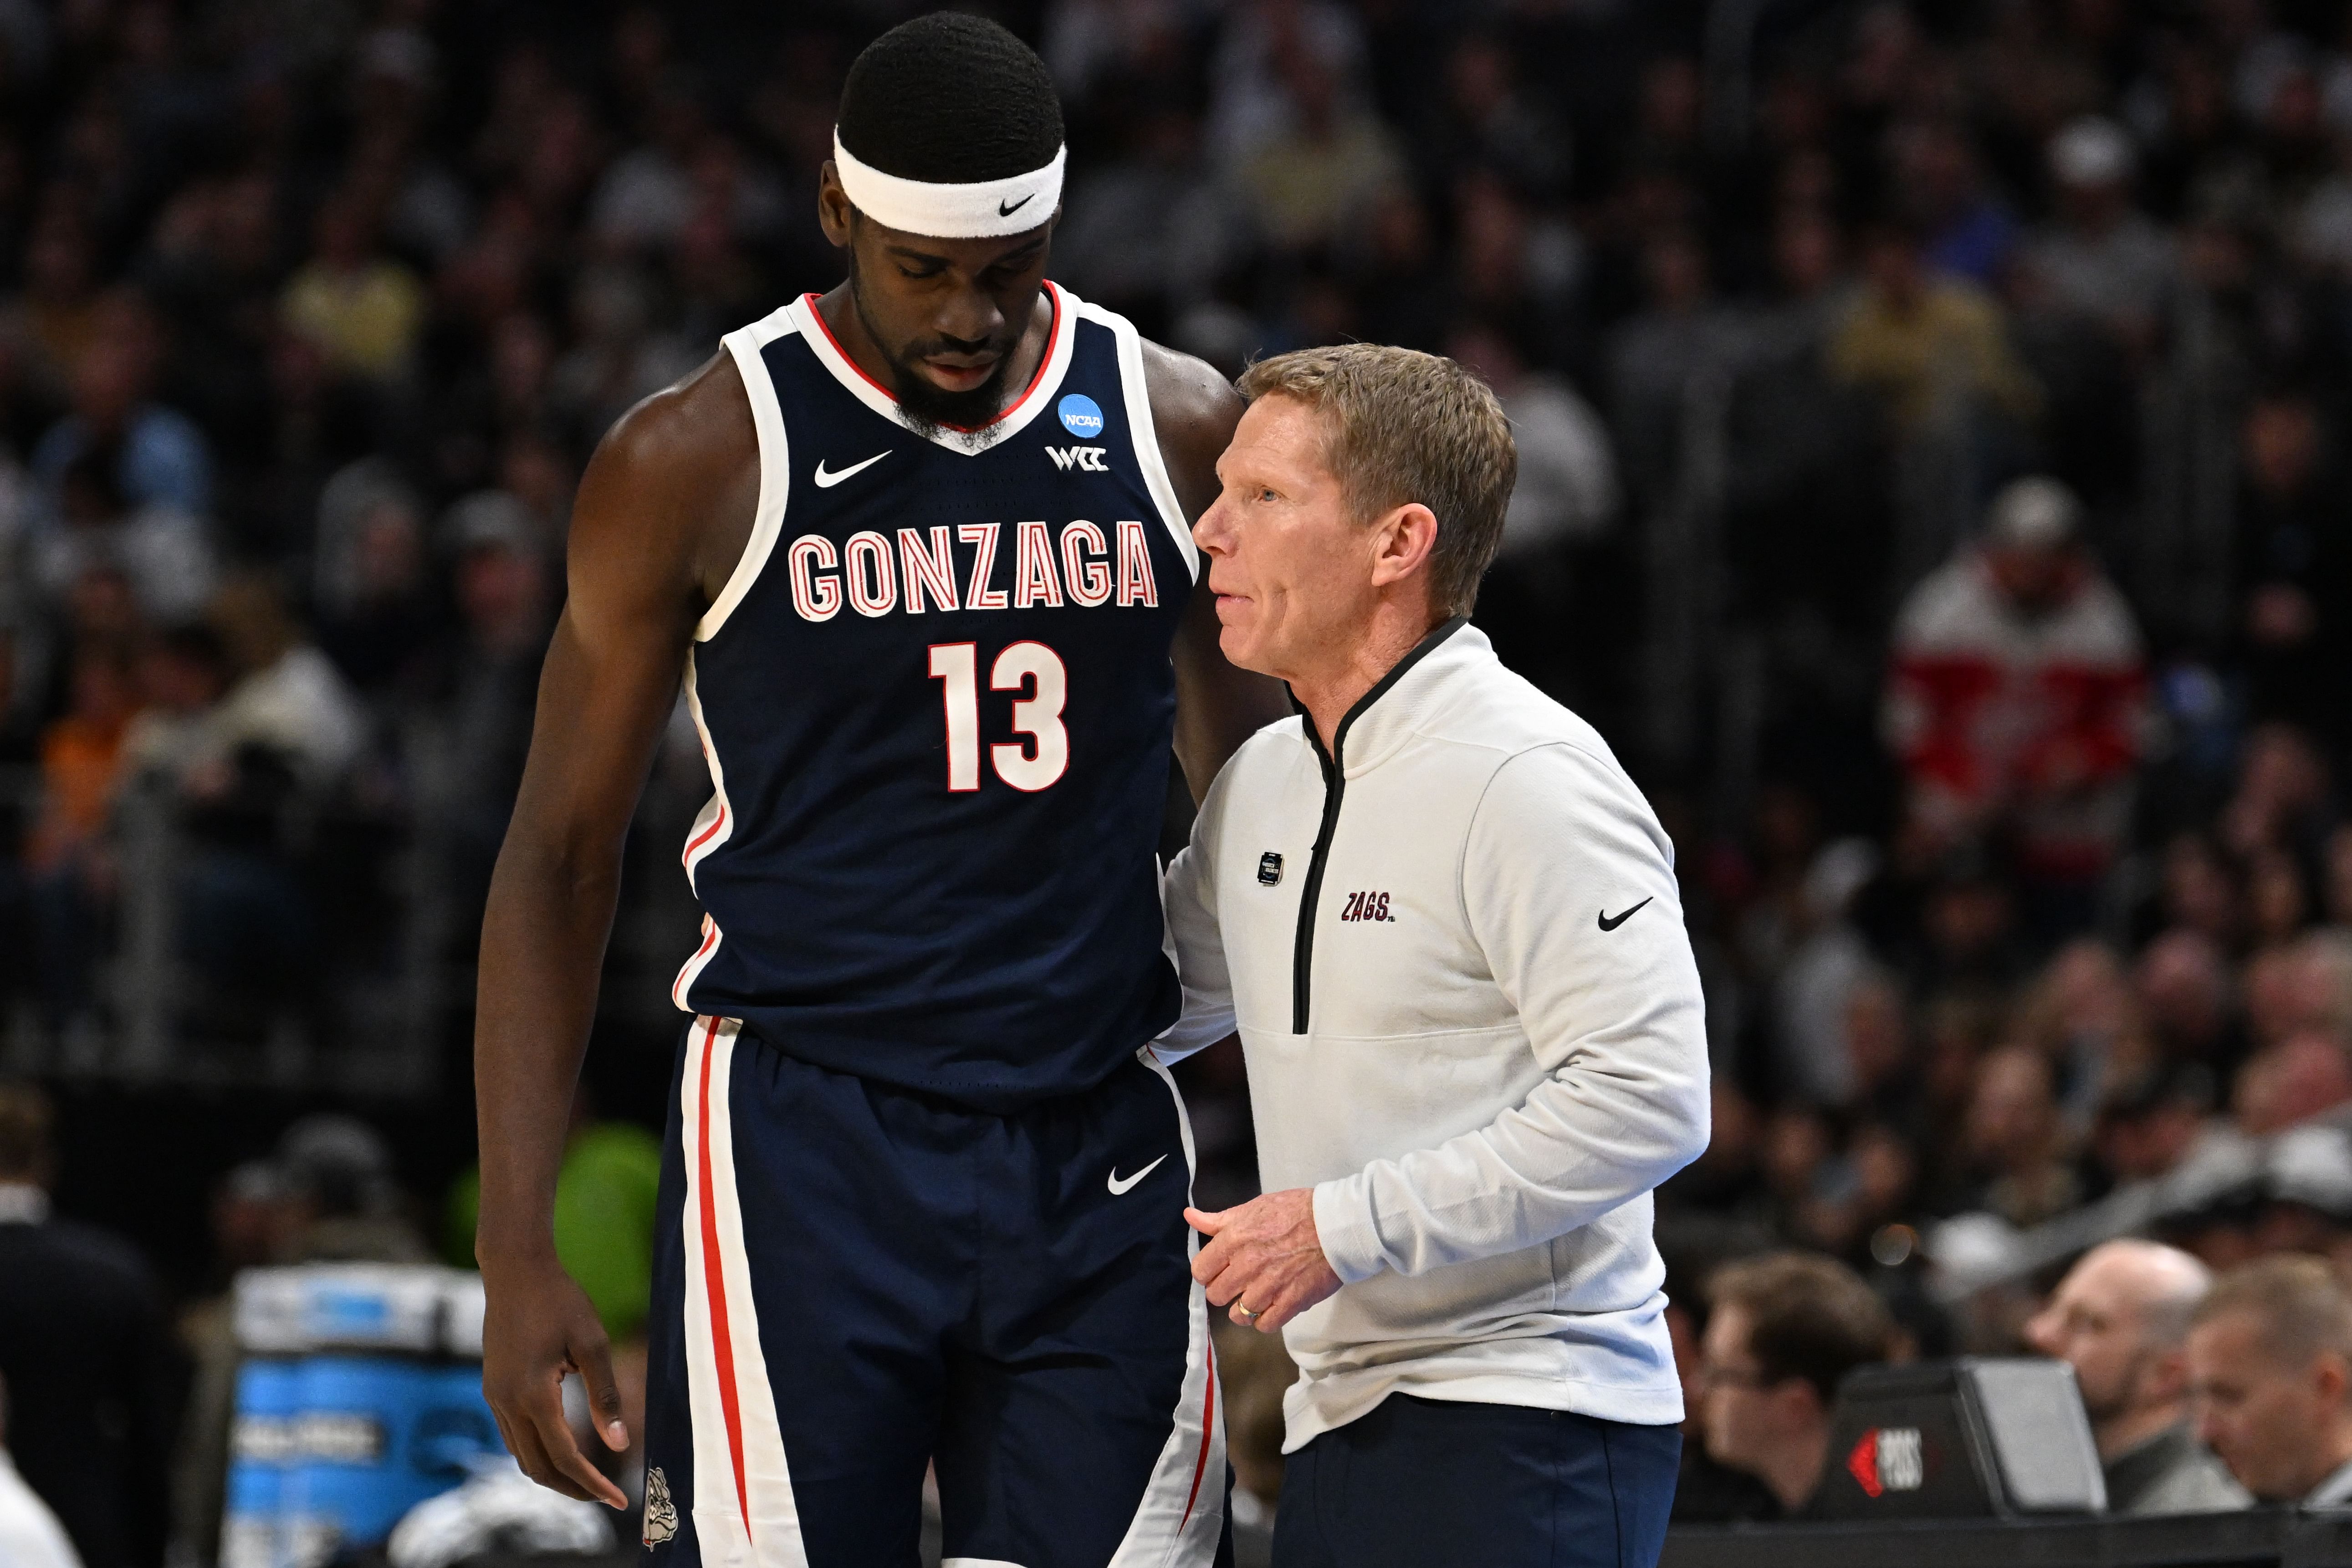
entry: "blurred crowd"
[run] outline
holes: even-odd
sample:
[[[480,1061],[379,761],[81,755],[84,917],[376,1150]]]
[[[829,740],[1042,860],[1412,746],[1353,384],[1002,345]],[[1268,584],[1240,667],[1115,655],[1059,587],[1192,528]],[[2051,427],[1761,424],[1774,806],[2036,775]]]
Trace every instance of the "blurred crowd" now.
[[[2352,1147],[2325,1114],[2352,1102],[2352,827],[2338,794],[2352,740],[2352,7],[2337,0],[1994,0],[1707,6],[1699,0],[1050,0],[992,8],[1038,45],[1063,90],[1072,163],[1053,275],[1231,373],[1254,354],[1356,336],[1452,353],[1493,383],[1517,430],[1521,478],[1479,614],[1507,660],[1593,720],[1652,795],[1676,842],[1717,1067],[1714,1147],[1661,1194],[1660,1226],[1694,1377],[1723,1265],[1793,1247],[1850,1271],[1916,1352],[2024,1344],[2055,1279],[2005,1274],[1956,1315],[1931,1288],[1935,1237],[1995,1264],[2021,1233],[2143,1181],[2215,1173],[2154,1226],[2211,1270],[2287,1252],[2352,1261]],[[846,61],[906,5],[856,0],[752,15],[740,7],[370,0],[0,0],[0,1054],[19,1071],[162,1080],[219,1041],[208,1081],[354,1089],[332,1059],[385,1027],[442,1069],[366,1080],[470,1124],[462,1082],[473,935],[525,748],[572,485],[612,419],[712,353],[719,333],[841,277],[813,201]],[[705,787],[684,726],[645,808],[597,1049],[666,1062],[676,1029],[660,990],[694,920],[668,855]],[[1254,1188],[1246,1088],[1230,1047],[1187,1065],[1211,1207]],[[1798,1285],[1728,1275],[1749,1321]],[[408,1175],[437,1206],[460,1158]]]

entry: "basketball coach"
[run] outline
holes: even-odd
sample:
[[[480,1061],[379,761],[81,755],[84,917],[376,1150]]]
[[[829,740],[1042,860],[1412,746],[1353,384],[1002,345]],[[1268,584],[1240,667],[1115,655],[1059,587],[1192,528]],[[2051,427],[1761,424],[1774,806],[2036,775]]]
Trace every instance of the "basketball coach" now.
[[[1595,730],[1502,666],[1467,616],[1497,541],[1517,462],[1510,427],[1490,391],[1452,361],[1392,347],[1350,344],[1287,353],[1255,364],[1239,384],[1250,405],[1218,467],[1222,495],[1195,527],[1230,661],[1287,681],[1298,716],[1259,731],[1219,774],[1164,889],[1186,995],[1185,1018],[1158,1047],[1171,1057],[1238,1029],[1246,1054],[1265,1196],[1190,1222],[1208,1237],[1192,1270],[1237,1323],[1284,1332],[1301,1375],[1286,1398],[1287,1460],[1274,1542],[1276,1568],[1423,1568],[1440,1563],[1651,1568],[1661,1550],[1677,1469],[1682,1405],[1665,1324],[1651,1192],[1706,1144],[1707,1071],[1701,994],[1664,831]]]

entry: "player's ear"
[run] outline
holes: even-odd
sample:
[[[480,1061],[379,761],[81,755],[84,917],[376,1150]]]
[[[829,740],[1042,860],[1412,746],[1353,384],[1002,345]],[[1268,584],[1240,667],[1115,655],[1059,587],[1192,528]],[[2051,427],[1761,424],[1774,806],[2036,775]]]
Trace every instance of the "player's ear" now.
[[[841,184],[835,161],[828,159],[821,165],[818,202],[820,226],[829,242],[838,248],[847,248],[850,243],[851,231],[856,213]]]

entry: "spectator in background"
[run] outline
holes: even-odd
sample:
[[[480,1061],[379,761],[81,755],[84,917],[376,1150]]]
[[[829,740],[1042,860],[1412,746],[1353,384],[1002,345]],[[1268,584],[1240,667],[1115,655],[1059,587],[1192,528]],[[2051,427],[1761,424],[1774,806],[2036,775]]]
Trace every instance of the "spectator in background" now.
[[[95,313],[88,343],[78,357],[72,375],[70,412],[47,432],[34,450],[31,468],[56,506],[58,488],[68,464],[86,452],[109,449],[117,455],[116,489],[129,508],[164,505],[198,519],[209,514],[212,500],[212,458],[206,438],[187,416],[153,400],[156,326],[144,302],[128,291],[109,295]]]
[[[2104,118],[2086,115],[2069,123],[2048,144],[2048,163],[2058,203],[2059,221],[2036,234],[2025,255],[2032,289],[2052,310],[2092,321],[2137,357],[2151,353],[2179,282],[2179,253],[2173,240],[2134,207],[2132,195],[2135,157],[2130,139],[2121,127]]]
[[[2347,1226],[2352,1225],[2352,1135],[2340,1127],[2321,1124],[2293,1127],[2273,1141],[2263,1154],[2262,1205],[2253,1221],[2253,1241],[2263,1253],[2298,1253],[2323,1256],[2340,1268],[2346,1254]]]
[[[1243,165],[1239,184],[1254,228],[1278,252],[1297,255],[1332,242],[1347,224],[1368,211],[1381,190],[1402,177],[1405,169],[1391,132],[1376,119],[1350,102],[1336,70],[1312,48],[1297,48],[1283,55],[1279,72],[1292,109],[1291,123],[1269,140]]]
[[[1201,157],[1199,121],[1179,103],[1141,106],[1127,129],[1123,155],[1075,183],[1066,205],[1069,216],[1055,231],[1053,252],[1056,279],[1066,279],[1085,299],[1148,318],[1158,310],[1182,308],[1208,292],[1242,249],[1232,195],[1209,172]]]
[[[0,1562],[11,1568],[81,1568],[81,1562],[57,1515],[24,1480],[7,1448],[7,1393],[5,1379],[0,1379]]]
[[[333,371],[371,382],[388,382],[406,373],[425,311],[425,290],[411,270],[378,250],[367,199],[355,192],[331,197],[318,212],[313,256],[287,283],[279,307],[287,326],[318,345]]]
[[[103,952],[103,924],[109,881],[102,836],[116,797],[125,733],[139,703],[130,655],[119,645],[94,641],[76,650],[69,674],[70,696],[66,713],[44,728],[39,740],[40,805],[26,849],[26,865],[31,881],[44,1008],[53,1027],[86,1027],[93,1022],[97,964]]]
[[[2021,1227],[2048,1219],[2080,1202],[2084,1194],[2068,1154],[2064,1128],[2056,1100],[2052,1066],[2043,1055],[2021,1046],[2008,1046],[1986,1055],[1979,1068],[1965,1129],[1964,1154],[1972,1173],[1981,1181],[1977,1205]]]
[[[2210,1452],[2197,1442],[2188,1408],[2188,1372],[2185,1342],[2191,1316],[2211,1283],[2210,1273],[2199,1260],[2175,1248],[2143,1240],[2118,1240],[2095,1247],[2074,1265],[2042,1310],[2025,1325],[2024,1338],[2035,1350],[2072,1365],[2105,1473],[2108,1511],[2127,1516],[2214,1511],[2248,1507],[2252,1500]]]
[[[1512,426],[1520,465],[1505,519],[1498,560],[1518,565],[1555,545],[1589,543],[1604,534],[1615,520],[1620,496],[1608,431],[1596,411],[1564,379],[1529,368],[1518,345],[1502,329],[1474,323],[1455,331],[1445,352],[1477,375],[1494,391]]]
[[[42,531],[35,543],[34,574],[47,600],[60,602],[83,573],[102,568],[121,571],[131,587],[142,612],[152,623],[172,624],[198,616],[213,591],[217,575],[212,545],[199,520],[163,502],[131,509],[116,487],[120,459],[110,448],[100,447],[80,454],[68,463],[58,482],[58,526]]]
[[[2214,1096],[2212,1073],[2194,1062],[2185,1067],[2155,1066],[2135,1072],[2108,1086],[2092,1126],[2091,1144],[2102,1173],[2113,1183],[2149,1180],[2168,1174],[2200,1154],[2218,1133],[2208,1123]]]
[[[1704,1337],[1698,1395],[1705,1405],[1705,1439],[1709,1456],[1720,1464],[1763,1479],[1779,1518],[1803,1515],[1828,1462],[1831,1421],[1838,1383],[1853,1368],[1888,1360],[1895,1350],[1895,1326],[1884,1302],[1853,1271],[1828,1258],[1789,1251],[1736,1262],[1717,1270],[1706,1286],[1710,1313]]]
[[[121,774],[126,783],[155,774],[180,787],[198,784],[197,771],[218,757],[210,731],[210,719],[229,684],[232,673],[226,650],[210,626],[199,624],[173,627],[156,636],[142,649],[138,660],[138,682],[143,705],[126,731],[122,741]]]
[[[2053,479],[2016,480],[1994,498],[1982,545],[1969,548],[1912,591],[1896,619],[1885,709],[1886,739],[1906,770],[1908,813],[1948,843],[1990,834],[2012,840],[2045,941],[2086,926],[2097,887],[2129,828],[2131,772],[2141,753],[2145,672],[2139,633],[2123,595],[2095,564],[2078,539],[2078,508],[2072,494]]]
[[[2163,1055],[2173,1063],[2201,1063],[2218,1073],[2232,1067],[2243,1049],[2226,957],[2209,935],[2190,926],[2169,929],[2148,943],[2134,970],[2133,984],[2139,1005]]]
[[[1573,667],[1581,649],[1562,629],[1574,622],[1580,591],[1615,521],[1620,497],[1609,433],[1595,410],[1561,377],[1529,369],[1519,345],[1500,328],[1477,323],[1456,330],[1444,348],[1493,390],[1511,424],[1519,460],[1515,485],[1504,520],[1497,569],[1485,580],[1476,618],[1511,668],[1550,693],[1565,698],[1583,673]]]
[[[2250,704],[2258,718],[2285,720],[2319,734],[2340,739],[2345,732],[2340,673],[2352,642],[2352,531],[2342,516],[2343,468],[2329,420],[2305,389],[2281,385],[2253,398],[2240,425],[2241,479],[2235,510],[2232,575],[2241,595],[2239,627],[2251,681]]]
[[[2186,1345],[2190,1381],[2200,1436],[2227,1465],[2240,1484],[2261,1501],[2326,1508],[2352,1504],[2352,1300],[2326,1264],[2315,1258],[2287,1255],[2251,1262],[2221,1277],[2197,1310]]]
[[[455,562],[460,626],[438,649],[427,697],[454,767],[449,872],[460,910],[480,910],[527,757],[540,674],[552,610],[544,542],[520,503],[502,491],[484,491],[459,500],[444,521],[445,537]]]
[[[1984,408],[2022,423],[2041,407],[2041,390],[2014,353],[1999,305],[1975,284],[1930,272],[1916,229],[1901,222],[1885,221],[1870,230],[1863,246],[1864,284],[1828,342],[1829,363],[1839,378],[1873,389],[1885,398],[1897,430],[1911,434],[1927,428],[1950,400]]]
[[[2232,1108],[2239,1129],[2252,1137],[2275,1133],[2352,1100],[2352,1066],[2340,1036],[2327,1031],[2303,1028],[2253,1055],[2240,1070],[2232,1093]]]
[[[1963,127],[1939,120],[1902,127],[1894,135],[1896,187],[1908,198],[1925,241],[1924,258],[1935,271],[1993,290],[2002,284],[2021,232],[2017,218],[2006,203],[1987,188],[1977,151]]]
[[[285,762],[304,786],[323,788],[333,784],[357,756],[365,740],[365,715],[327,656],[303,637],[275,584],[263,575],[248,574],[229,580],[214,601],[210,618],[239,674],[216,711],[214,727],[216,744],[226,756],[252,746]]]
[[[24,1479],[61,1520],[85,1568],[161,1568],[167,1521],[166,1473],[174,1370],[154,1284],[134,1248],[104,1231],[52,1217],[49,1188],[54,1171],[53,1112],[47,1096],[32,1085],[0,1082],[0,1369],[9,1397],[7,1437]]]
[[[636,266],[615,260],[584,268],[571,296],[576,345],[556,362],[548,379],[548,395],[555,410],[568,419],[582,449],[587,449],[631,405],[688,374],[708,351],[708,345],[689,345],[658,326],[650,282]]]
[[[371,457],[347,467],[328,482],[320,498],[312,597],[320,617],[321,648],[362,697],[380,700],[414,687],[422,677],[421,663],[436,628],[428,573],[430,559],[424,530],[422,501],[389,462]]]

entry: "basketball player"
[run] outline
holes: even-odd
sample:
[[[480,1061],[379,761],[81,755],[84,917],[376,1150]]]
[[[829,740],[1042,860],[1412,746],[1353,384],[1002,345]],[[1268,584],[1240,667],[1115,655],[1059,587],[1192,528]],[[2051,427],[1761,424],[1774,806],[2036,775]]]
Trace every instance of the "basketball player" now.
[[[488,1289],[484,1384],[509,1445],[532,1477],[571,1495],[622,1501],[573,1444],[560,1407],[562,1373],[581,1372],[604,1442],[630,1442],[594,1313],[551,1249],[551,1202],[632,807],[682,682],[714,787],[683,855],[707,915],[672,995],[691,1016],[669,1109],[650,1343],[644,1538],[651,1564],[913,1564],[925,1467],[935,1464],[950,1562],[1063,1568],[1212,1563],[1220,1553],[1225,1469],[1202,1294],[1189,1277],[1189,1131],[1150,1041],[1178,1016],[1153,860],[1171,737],[1195,794],[1275,706],[1276,689],[1223,664],[1187,519],[1208,504],[1239,400],[1209,367],[1162,350],[1044,279],[1065,162],[1060,112],[1042,62],[993,23],[938,14],[886,33],[853,64],[819,200],[826,234],[848,251],[849,281],[730,334],[709,365],[630,412],[604,440],[583,481],[570,539],[570,597],[548,657],[530,757],[485,921],[477,1059],[483,1182],[478,1250]]]

